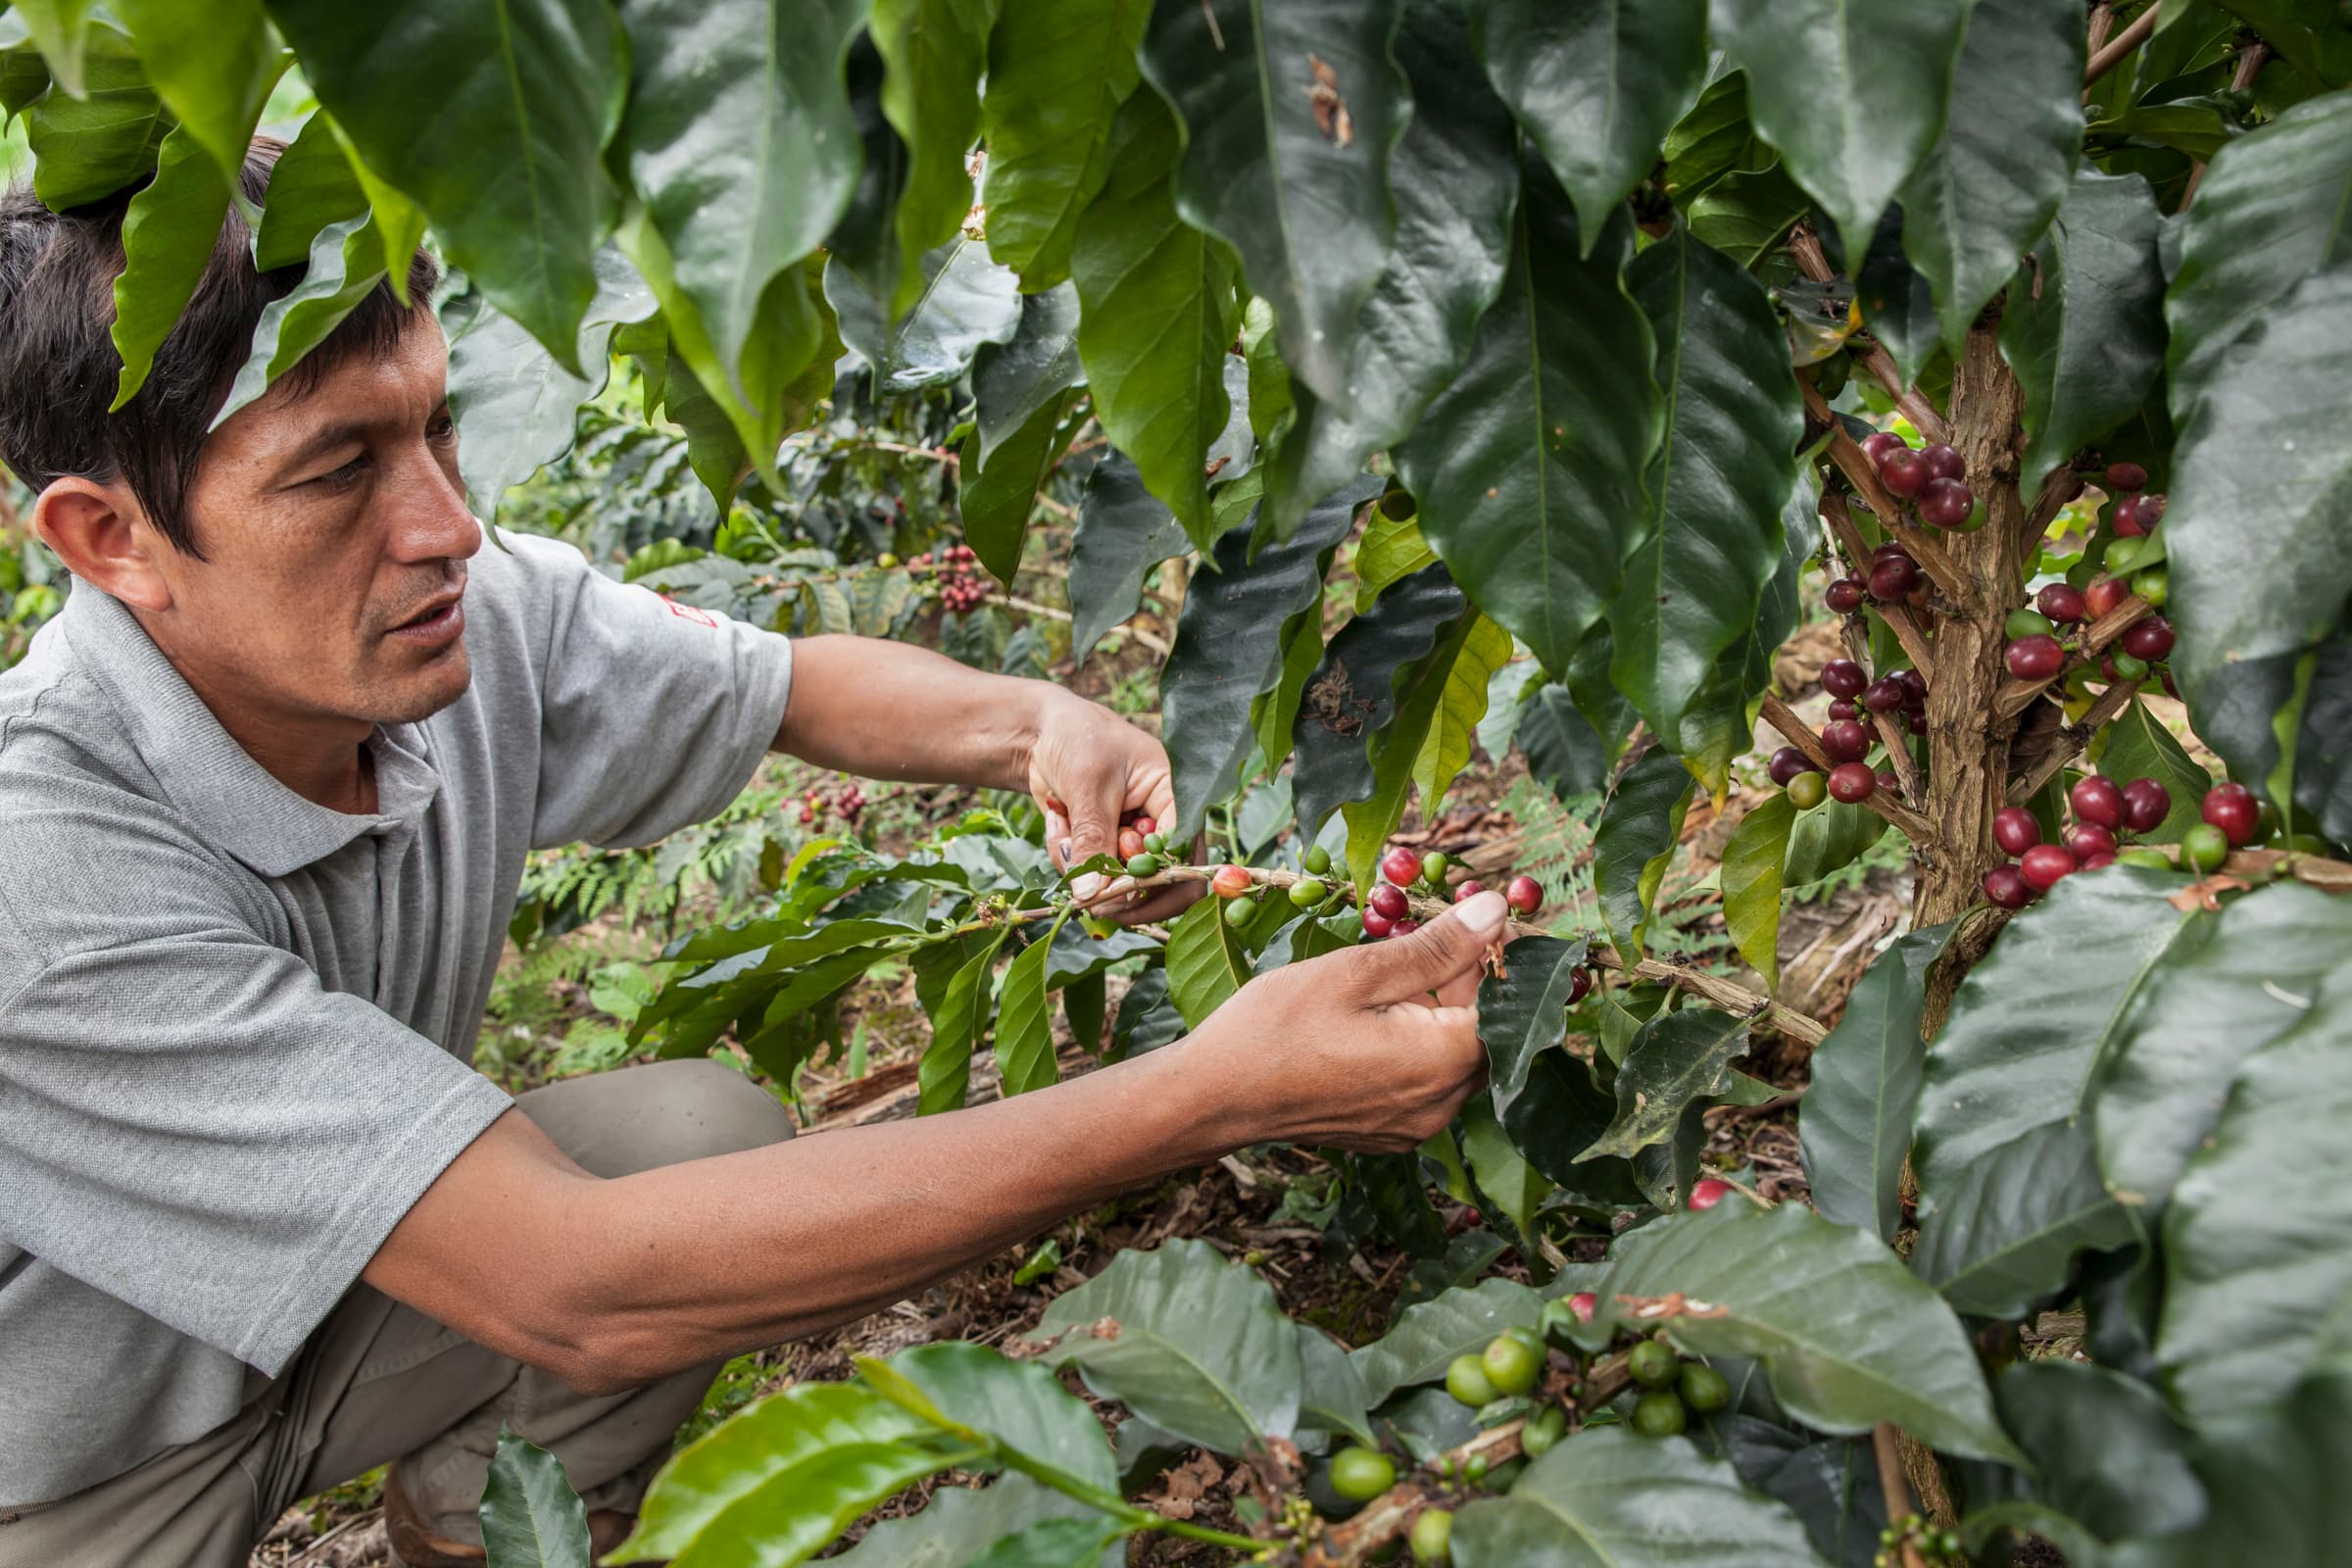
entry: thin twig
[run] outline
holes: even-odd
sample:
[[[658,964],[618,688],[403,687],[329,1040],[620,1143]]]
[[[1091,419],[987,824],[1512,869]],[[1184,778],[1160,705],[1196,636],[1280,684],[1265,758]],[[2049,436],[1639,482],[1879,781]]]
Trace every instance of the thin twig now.
[[[1880,1422],[1873,1428],[1873,1446],[1886,1515],[1890,1525],[1896,1520],[1916,1512],[1903,1471],[1896,1428],[1891,1423]],[[1901,1545],[1903,1568],[1924,1568],[1923,1559],[1907,1538]]]
[[[2034,767],[2010,788],[2008,799],[2011,805],[2025,805],[2086,745],[2099,727],[2116,715],[2140,688],[2136,681],[2119,681],[2110,685],[2080,719],[2058,731],[2058,742]]]
[[[1834,766],[1817,734],[1778,696],[1767,692],[1762,700],[1761,717],[1825,772]],[[1886,791],[1875,790],[1859,804],[1892,823],[1916,844],[1925,848],[1936,842],[1933,824],[1922,814],[1898,801],[1888,799]]]
[[[1835,492],[1824,492],[1820,512],[1831,526],[1854,570],[1866,570],[1871,553],[1852,517],[1844,496]],[[1913,664],[1926,677],[1930,671],[1933,649],[1924,630],[1918,624],[1906,604],[1895,602],[1876,605]]]
[[[2086,66],[2083,80],[2085,90],[2152,35],[2157,23],[2161,0],[2151,0],[2146,10],[2091,56]]]
[[[1948,441],[1949,425],[1926,399],[1904,383],[1886,349],[1874,343],[1852,352],[1865,370],[1879,381],[1912,424],[1932,442]],[[1812,281],[1825,282],[1836,276],[1815,234],[1801,225],[1791,235],[1788,247],[1801,269]]]
[[[2130,626],[2152,611],[2146,602],[2134,595],[2126,598],[2105,615],[2092,623],[2085,633],[2083,652],[2066,662],[2058,673],[2040,680],[2029,681],[2012,676],[2005,679],[1995,695],[1994,712],[1997,719],[2009,719],[2024,711],[2046,688],[2097,657]]]
[[[2269,53],[2268,43],[2256,38],[2240,53],[2232,77],[2232,89],[2243,92],[2251,86]],[[2177,212],[2186,211],[2204,177],[2208,165],[2206,160],[2193,161]]]
[[[1923,571],[1949,596],[1964,600],[1968,583],[1933,532],[1907,519],[1899,502],[1885,488],[1872,462],[1830,412],[1820,394],[1808,384],[1800,386],[1808,412],[1831,428],[1830,456],[1889,536],[1901,542]]]

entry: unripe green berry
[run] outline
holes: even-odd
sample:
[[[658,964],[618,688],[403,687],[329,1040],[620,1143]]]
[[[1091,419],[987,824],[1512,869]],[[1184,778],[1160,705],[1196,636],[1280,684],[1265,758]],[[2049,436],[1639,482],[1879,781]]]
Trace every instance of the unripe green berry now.
[[[2169,597],[2169,573],[2162,565],[2144,568],[2134,573],[2131,581],[2132,592],[2153,608],[2160,610],[2166,607]]]
[[[1224,913],[1227,924],[1236,927],[1245,927],[1255,918],[1258,911],[1258,904],[1255,898],[1237,898],[1227,903]]]
[[[1786,789],[1788,800],[1798,810],[1809,810],[1821,805],[1827,797],[1827,782],[1823,773],[1808,771],[1792,777]]]
[[[1303,869],[1311,875],[1321,876],[1329,873],[1332,863],[1328,852],[1319,844],[1314,844],[1307,849],[1303,858]]]
[[[2175,870],[2173,860],[2160,851],[2145,847],[2133,846],[2119,850],[2116,857],[2119,863],[2154,870]]]
[[[1452,1515],[1450,1509],[1425,1508],[1416,1518],[1410,1531],[1409,1544],[1415,1562],[1429,1568],[1447,1562]]]
[[[1153,853],[1164,854],[1167,849],[1167,840],[1163,834],[1155,832],[1144,836],[1145,849]]]
[[[1125,870],[1130,876],[1141,878],[1152,876],[1161,869],[1161,860],[1158,856],[1148,851],[1130,858],[1125,864]]]
[[[1433,852],[1423,858],[1423,881],[1432,888],[1439,888],[1444,886],[1444,874],[1450,864],[1449,858],[1443,853]]]
[[[1466,1459],[1463,1466],[1463,1476],[1468,1483],[1475,1485],[1483,1481],[1489,1472],[1490,1465],[1487,1456],[1483,1454],[1473,1454]]]
[[[1499,1396],[1485,1371],[1481,1355],[1476,1352],[1466,1352],[1455,1357],[1449,1364],[1446,1379],[1446,1388],[1458,1402],[1475,1409],[1493,1402]]]
[[[1500,1396],[1518,1396],[1528,1394],[1540,1380],[1545,1362],[1543,1352],[1507,1332],[1494,1340],[1484,1350],[1480,1360],[1488,1381]]]
[[[1557,1405],[1548,1405],[1529,1417],[1521,1433],[1521,1449],[1530,1459],[1540,1457],[1558,1444],[1565,1434],[1565,1413]]]
[[[1311,875],[1292,884],[1287,895],[1295,906],[1309,907],[1322,902],[1328,896],[1328,890],[1324,882]]]
[[[1342,1497],[1356,1502],[1367,1501],[1394,1487],[1396,1476],[1395,1464],[1385,1453],[1359,1446],[1348,1446],[1334,1455],[1329,1468],[1329,1480],[1332,1490]]]
[[[2020,609],[2010,612],[2004,623],[2005,634],[2012,639],[2030,636],[2050,634],[2054,628],[2053,622],[2046,616],[2032,609]]]
[[[2108,657],[2112,662],[2119,678],[2135,681],[2145,679],[2151,670],[2148,663],[2118,647],[2109,651]]]
[[[1635,1346],[1628,1354],[1627,1369],[1633,1380],[1649,1389],[1662,1389],[1674,1384],[1679,1373],[1680,1359],[1672,1348],[1659,1341],[1649,1340]]]
[[[1660,1390],[1644,1394],[1637,1400],[1630,1421],[1635,1430],[1644,1436],[1659,1438],[1681,1434],[1688,1426],[1688,1413],[1680,1397],[1675,1393]]]
[[[1732,1390],[1724,1374],[1700,1362],[1690,1362],[1682,1367],[1678,1384],[1679,1395],[1692,1412],[1706,1414],[1726,1408],[1731,1401]]]
[[[2230,853],[2229,841],[2221,829],[2209,823],[2200,822],[2187,830],[2180,844],[2182,863],[2199,872],[2210,872],[2219,868]]]

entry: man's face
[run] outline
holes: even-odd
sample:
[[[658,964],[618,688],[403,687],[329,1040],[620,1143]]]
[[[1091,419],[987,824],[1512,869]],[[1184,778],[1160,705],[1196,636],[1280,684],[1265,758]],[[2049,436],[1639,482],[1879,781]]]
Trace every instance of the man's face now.
[[[445,402],[446,345],[436,325],[420,317],[382,357],[354,356],[331,368],[301,397],[279,387],[236,414],[207,440],[189,498],[189,519],[204,561],[165,549],[159,564],[172,594],[169,614],[147,618],[152,633],[216,710],[232,710],[251,722],[292,730],[418,720],[457,700],[470,678],[464,635],[465,562],[483,541],[458,478],[456,434]]]

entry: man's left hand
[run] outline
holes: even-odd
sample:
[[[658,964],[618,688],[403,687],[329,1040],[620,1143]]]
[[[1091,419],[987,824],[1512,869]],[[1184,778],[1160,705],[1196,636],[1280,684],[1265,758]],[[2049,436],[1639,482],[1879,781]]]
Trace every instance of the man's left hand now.
[[[1150,816],[1161,832],[1172,827],[1175,808],[1171,764],[1159,740],[1094,703],[1071,697],[1047,706],[1029,758],[1027,788],[1047,814],[1047,848],[1057,871],[1101,854],[1116,855],[1121,818],[1139,812]],[[1176,914],[1201,895],[1201,882],[1150,890],[1132,904],[1117,895],[1095,906],[1095,913],[1132,925]],[[1081,877],[1072,886],[1080,899],[1092,897],[1102,885]]]

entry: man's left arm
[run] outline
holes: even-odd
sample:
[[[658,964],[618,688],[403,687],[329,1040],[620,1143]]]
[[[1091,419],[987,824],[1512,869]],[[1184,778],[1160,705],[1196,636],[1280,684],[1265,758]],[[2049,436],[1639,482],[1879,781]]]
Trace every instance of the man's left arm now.
[[[1174,814],[1171,766],[1160,741],[1097,705],[1045,681],[983,673],[937,654],[904,644],[850,636],[817,636],[794,641],[791,692],[774,747],[812,763],[863,776],[1022,791],[1036,799],[1048,814],[1048,850],[1058,868],[1115,850],[1121,815],[1141,811],[1165,824]],[[1153,919],[1189,903],[1188,890],[1170,890],[1120,913],[1124,919]]]

